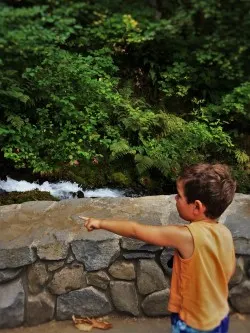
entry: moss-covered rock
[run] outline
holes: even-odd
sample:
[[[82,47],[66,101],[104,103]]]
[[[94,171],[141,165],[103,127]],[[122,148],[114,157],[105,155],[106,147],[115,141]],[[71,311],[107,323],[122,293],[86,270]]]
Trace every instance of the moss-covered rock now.
[[[116,184],[123,187],[131,186],[132,184],[132,180],[130,176],[131,175],[126,174],[122,172],[114,172],[111,176],[111,180]]]
[[[0,194],[0,206],[4,205],[17,204],[18,204],[29,201],[58,201],[60,200],[54,197],[48,192],[36,190],[31,190],[33,191],[19,192],[15,192],[17,191],[11,192],[7,192]]]

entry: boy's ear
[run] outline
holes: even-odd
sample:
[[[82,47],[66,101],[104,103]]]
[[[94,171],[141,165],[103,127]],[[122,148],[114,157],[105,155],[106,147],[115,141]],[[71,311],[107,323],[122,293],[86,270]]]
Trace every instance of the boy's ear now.
[[[195,215],[204,214],[206,210],[206,208],[203,203],[199,200],[195,200],[194,205],[194,213]]]

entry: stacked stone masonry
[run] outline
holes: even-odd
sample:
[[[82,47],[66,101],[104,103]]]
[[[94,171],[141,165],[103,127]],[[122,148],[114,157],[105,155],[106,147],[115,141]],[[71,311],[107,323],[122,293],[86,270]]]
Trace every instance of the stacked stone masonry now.
[[[185,223],[178,216],[175,209],[174,196],[157,196],[155,197],[133,198],[78,199],[55,202],[35,202],[0,207],[0,328],[28,325],[33,326],[53,319],[60,320],[71,319],[72,315],[84,317],[98,317],[110,314],[126,314],[134,316],[168,316],[167,306],[170,284],[173,249],[146,244],[140,241],[121,237],[106,231],[95,231],[88,233],[84,228],[78,214],[97,217],[136,220],[146,224],[163,225]],[[221,223],[225,223],[232,232],[236,248],[237,264],[236,271],[229,285],[229,302],[234,311],[250,314],[250,196],[237,194],[233,203],[220,219]]]

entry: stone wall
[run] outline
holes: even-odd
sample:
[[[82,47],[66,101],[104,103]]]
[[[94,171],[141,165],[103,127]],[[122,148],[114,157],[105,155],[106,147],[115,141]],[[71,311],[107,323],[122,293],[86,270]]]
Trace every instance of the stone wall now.
[[[147,224],[162,225],[184,223],[176,214],[174,196],[157,196],[155,197],[133,198],[78,199],[55,202],[35,202],[0,207],[0,328],[27,325],[36,325],[53,319],[62,320],[70,319],[73,314],[77,316],[102,316],[112,313],[136,316],[161,316],[168,315],[166,308],[168,299],[171,274],[171,260],[173,253],[172,248],[162,248],[131,239],[121,237],[106,231],[94,231],[88,234],[77,215],[123,219],[132,219]],[[233,310],[243,313],[250,313],[250,226],[250,196],[238,194],[232,204],[221,218],[221,222],[226,224],[232,231],[235,243],[237,259],[236,273],[230,282],[230,294],[229,301]]]

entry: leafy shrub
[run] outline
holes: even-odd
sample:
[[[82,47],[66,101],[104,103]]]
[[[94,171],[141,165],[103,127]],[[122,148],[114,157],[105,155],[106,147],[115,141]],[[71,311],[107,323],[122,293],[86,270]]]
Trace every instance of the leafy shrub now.
[[[1,2],[0,7],[0,94],[1,98],[0,129],[0,142],[5,158],[11,160],[17,168],[30,168],[35,172],[46,174],[58,173],[73,166],[79,169],[89,166],[89,175],[96,171],[95,164],[106,170],[100,181],[111,181],[113,173],[128,171],[128,178],[139,182],[143,178],[162,178],[162,186],[173,180],[184,165],[204,161],[220,161],[232,165],[235,170],[248,170],[250,147],[248,143],[250,85],[249,81],[250,3],[245,1],[208,1],[199,0],[183,1],[157,1],[154,6],[147,1],[141,9],[141,1],[78,1],[47,0],[43,1],[23,0],[19,2]],[[236,172],[244,180],[244,173]]]

